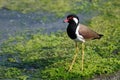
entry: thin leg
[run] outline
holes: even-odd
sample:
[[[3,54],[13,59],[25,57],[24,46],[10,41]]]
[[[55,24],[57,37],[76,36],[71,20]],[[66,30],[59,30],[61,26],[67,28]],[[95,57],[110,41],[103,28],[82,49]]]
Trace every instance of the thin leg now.
[[[82,46],[82,72],[84,68],[84,48],[85,46],[83,41]]]
[[[76,52],[76,54],[75,54],[72,62],[68,71],[71,71],[74,63],[75,63],[76,58],[79,50],[77,43],[78,42],[75,42]]]

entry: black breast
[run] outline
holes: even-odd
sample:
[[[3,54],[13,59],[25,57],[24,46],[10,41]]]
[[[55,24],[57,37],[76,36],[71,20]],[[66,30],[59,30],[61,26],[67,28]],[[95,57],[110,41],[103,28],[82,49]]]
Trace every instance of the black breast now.
[[[77,26],[78,25],[73,24],[69,24],[67,28],[67,32],[68,36],[72,39],[76,39],[76,34],[75,34]]]

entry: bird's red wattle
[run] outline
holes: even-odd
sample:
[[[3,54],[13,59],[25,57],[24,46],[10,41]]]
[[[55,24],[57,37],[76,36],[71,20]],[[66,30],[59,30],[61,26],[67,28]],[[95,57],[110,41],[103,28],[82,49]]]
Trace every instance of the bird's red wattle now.
[[[64,22],[68,22],[70,20],[66,19],[65,18]]]

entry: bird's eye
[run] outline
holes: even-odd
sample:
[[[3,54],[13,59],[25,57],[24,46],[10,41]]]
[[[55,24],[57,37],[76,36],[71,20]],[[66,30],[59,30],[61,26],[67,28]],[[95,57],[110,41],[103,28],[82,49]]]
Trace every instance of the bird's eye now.
[[[73,17],[69,17],[68,20],[74,19],[73,18]]]

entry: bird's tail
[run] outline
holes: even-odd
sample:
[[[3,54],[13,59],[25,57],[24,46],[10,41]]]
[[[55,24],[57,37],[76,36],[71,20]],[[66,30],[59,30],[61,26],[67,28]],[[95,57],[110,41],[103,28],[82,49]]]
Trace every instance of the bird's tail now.
[[[98,39],[99,39],[103,36],[105,35],[99,34],[98,33],[99,37]]]

